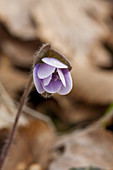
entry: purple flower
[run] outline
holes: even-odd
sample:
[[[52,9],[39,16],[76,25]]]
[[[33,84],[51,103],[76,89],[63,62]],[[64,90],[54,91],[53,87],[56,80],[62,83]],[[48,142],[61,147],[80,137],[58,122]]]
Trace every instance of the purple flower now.
[[[34,66],[33,75],[34,83],[38,92],[38,93],[42,94],[46,92],[49,93],[57,93],[62,95],[66,95],[67,94],[71,91],[72,87],[72,79],[70,73],[68,69],[68,66],[61,62],[55,58],[54,58],[44,57],[46,58],[42,58],[40,63],[36,64],[35,68]]]

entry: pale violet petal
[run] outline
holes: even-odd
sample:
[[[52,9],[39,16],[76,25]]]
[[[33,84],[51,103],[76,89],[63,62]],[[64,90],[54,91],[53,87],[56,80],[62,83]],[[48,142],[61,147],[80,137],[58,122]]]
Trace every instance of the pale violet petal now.
[[[52,78],[52,74],[46,78],[42,80],[44,86],[47,86],[50,82]]]
[[[54,58],[50,58],[46,57],[42,59],[43,62],[54,67],[59,68],[67,68],[69,67],[58,60]]]
[[[66,86],[66,83],[64,75],[61,69],[57,69],[58,74],[64,86]]]
[[[38,69],[40,65],[41,64],[38,64],[34,67],[33,72],[33,78],[35,86],[39,94],[40,93],[41,94],[45,92],[45,91],[41,83],[41,80],[38,78],[37,73]]]
[[[40,79],[42,79],[46,78],[52,74],[55,70],[55,67],[49,65],[44,63],[40,64],[40,65],[38,69],[38,73],[37,74]]]
[[[63,72],[66,82],[66,87],[62,85],[62,86],[58,93],[61,95],[65,95],[69,93],[71,91],[72,87],[72,80],[70,72],[66,69],[64,69]]]
[[[57,81],[55,76],[53,76],[50,82],[47,86],[44,86],[42,83],[44,90],[45,88],[45,92],[46,91],[49,93],[54,93],[58,92],[61,88],[62,84],[60,80],[58,78]]]

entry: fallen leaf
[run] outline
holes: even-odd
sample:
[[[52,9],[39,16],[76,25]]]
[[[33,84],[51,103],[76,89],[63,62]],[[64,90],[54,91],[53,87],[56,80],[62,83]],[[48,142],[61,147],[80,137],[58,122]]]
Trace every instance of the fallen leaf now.
[[[79,168],[92,166],[93,167],[97,167],[101,169],[111,170],[113,166],[113,160],[112,162],[113,152],[113,134],[107,131],[102,128],[88,128],[85,130],[86,129],[77,132],[73,132],[70,134],[62,136],[59,139],[56,143],[56,145],[54,149],[54,151],[56,154],[57,155],[50,165],[49,169],[52,170],[58,170],[56,169],[63,170],[68,170],[72,167],[77,167]]]
[[[5,25],[12,35],[18,37],[22,39],[28,40],[32,40],[36,38],[36,33],[34,25],[32,20],[29,15],[30,15],[30,7],[31,7],[33,2],[35,2],[35,0],[25,0],[27,1],[19,0],[11,0],[9,4],[8,0],[1,0],[0,3],[0,21]],[[7,6],[8,3],[8,8]]]
[[[50,123],[48,126],[49,121],[44,120],[40,119],[41,115],[37,116],[37,119],[29,115],[32,115],[32,113],[28,115],[26,117],[24,113],[23,113],[20,118],[18,125],[18,128],[14,137],[12,145],[9,152],[8,156],[4,165],[3,170],[11,169],[16,170],[20,168],[24,168],[22,169],[25,170],[25,168],[29,168],[30,165],[34,163],[35,164],[39,163],[43,168],[47,167],[49,162],[52,158],[51,149],[56,135],[54,130]],[[0,151],[2,155],[4,143],[5,144],[7,144],[8,134],[9,134],[14,122],[15,116],[17,110],[12,100],[7,93],[2,84],[0,84]],[[26,110],[26,107],[23,109]]]
[[[0,69],[0,79],[3,84],[7,90],[11,97],[16,97],[17,93],[16,95],[16,92],[24,88],[28,78],[28,76],[21,71],[21,72],[17,69],[16,69],[13,67],[11,62],[9,58],[5,56],[2,56]]]

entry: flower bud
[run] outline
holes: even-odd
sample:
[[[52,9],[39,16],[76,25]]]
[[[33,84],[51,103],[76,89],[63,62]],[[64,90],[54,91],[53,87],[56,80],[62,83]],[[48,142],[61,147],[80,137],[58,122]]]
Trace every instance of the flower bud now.
[[[59,93],[57,94],[65,95],[67,94],[71,91],[72,87],[72,80],[71,76],[70,71],[72,68],[71,64],[68,60],[68,59],[58,52],[52,49],[51,49],[49,44],[47,44],[43,46],[42,47],[37,54],[35,58],[34,64],[33,75],[34,83],[36,88],[38,92],[44,96],[45,93],[47,97],[54,93]]]

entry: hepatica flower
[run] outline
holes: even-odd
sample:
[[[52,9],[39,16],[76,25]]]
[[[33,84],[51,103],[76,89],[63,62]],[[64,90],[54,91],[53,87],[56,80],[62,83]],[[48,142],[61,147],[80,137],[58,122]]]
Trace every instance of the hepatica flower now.
[[[67,65],[55,58],[49,57],[43,57],[38,64],[36,64],[33,70],[33,77],[35,86],[38,92],[38,93],[42,94],[46,93],[45,92],[50,94],[57,93],[61,95],[65,95],[69,93],[71,91],[72,87],[72,80],[70,72]]]

